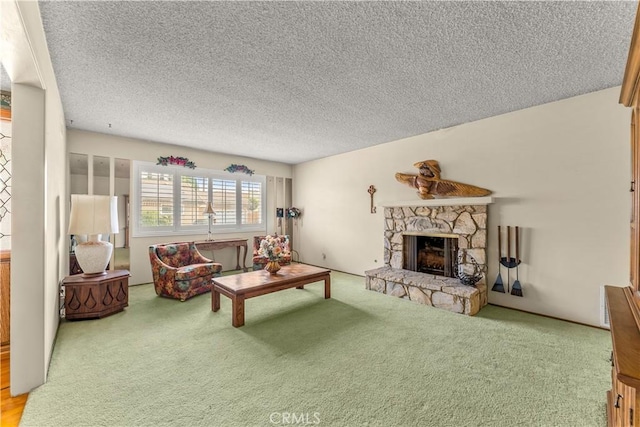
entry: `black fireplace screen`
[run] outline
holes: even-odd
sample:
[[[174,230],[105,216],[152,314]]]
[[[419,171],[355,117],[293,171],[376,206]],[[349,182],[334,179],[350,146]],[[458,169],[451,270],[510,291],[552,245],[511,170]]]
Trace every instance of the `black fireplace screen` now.
[[[448,277],[453,277],[457,267],[458,237],[448,237],[424,235],[403,235],[403,269]]]

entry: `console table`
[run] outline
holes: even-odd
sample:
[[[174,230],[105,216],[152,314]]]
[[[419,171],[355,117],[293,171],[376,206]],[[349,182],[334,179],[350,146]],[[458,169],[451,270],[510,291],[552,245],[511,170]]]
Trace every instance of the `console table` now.
[[[129,270],[112,270],[103,275],[94,276],[74,275],[66,277],[62,282],[65,289],[65,318],[69,320],[91,318],[100,318],[123,310],[128,304],[128,286]]]
[[[237,270],[241,269],[239,261],[241,248],[244,248],[244,254],[242,257],[242,271],[247,273],[246,260],[248,244],[247,245],[248,239],[215,239],[217,240],[205,241],[200,241],[194,242],[199,251],[202,250],[213,251],[231,247],[236,247],[236,252],[237,264],[235,268]]]

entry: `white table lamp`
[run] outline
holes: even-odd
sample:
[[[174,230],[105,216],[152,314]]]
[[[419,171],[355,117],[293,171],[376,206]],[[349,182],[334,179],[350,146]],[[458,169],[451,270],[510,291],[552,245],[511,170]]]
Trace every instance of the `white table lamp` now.
[[[85,275],[89,276],[106,274],[105,269],[109,262],[114,246],[109,242],[100,240],[102,234],[118,233],[117,197],[113,196],[85,195],[71,194],[71,211],[69,225],[69,234],[78,235],[87,235],[87,241],[77,245],[75,249],[76,258]]]

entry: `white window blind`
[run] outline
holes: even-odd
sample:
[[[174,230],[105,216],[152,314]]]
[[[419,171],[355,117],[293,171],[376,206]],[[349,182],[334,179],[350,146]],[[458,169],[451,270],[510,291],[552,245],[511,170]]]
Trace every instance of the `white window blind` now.
[[[208,201],[208,178],[195,176],[181,176],[181,189],[180,194],[181,198],[180,221],[180,226],[187,226],[204,225],[208,224],[208,217],[204,214]]]
[[[173,190],[173,175],[164,173],[143,172],[140,176],[140,210],[139,225],[142,227],[164,227],[173,225],[173,207],[174,203]]]
[[[257,182],[251,182],[241,181],[242,195],[242,224],[260,224],[262,221],[262,203],[261,205],[263,187],[261,183]]]
[[[236,189],[237,185],[236,181],[217,179],[213,179],[212,185],[213,201],[213,206],[216,213],[216,223],[220,225],[225,225],[236,224]]]

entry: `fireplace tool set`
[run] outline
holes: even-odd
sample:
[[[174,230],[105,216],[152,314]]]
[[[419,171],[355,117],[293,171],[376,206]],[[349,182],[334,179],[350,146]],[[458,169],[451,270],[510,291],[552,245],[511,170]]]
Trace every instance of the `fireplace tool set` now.
[[[515,258],[511,256],[511,233],[512,227],[507,225],[507,252],[506,257],[502,257],[502,233],[501,226],[498,226],[498,241],[499,257],[498,274],[494,285],[491,290],[493,291],[505,293],[505,288],[501,274],[501,266],[507,267],[506,293],[510,293],[513,295],[523,297],[522,287],[519,278],[519,265],[521,261],[519,257],[519,227],[515,225]],[[512,268],[516,268],[516,279],[510,289],[510,271]]]

